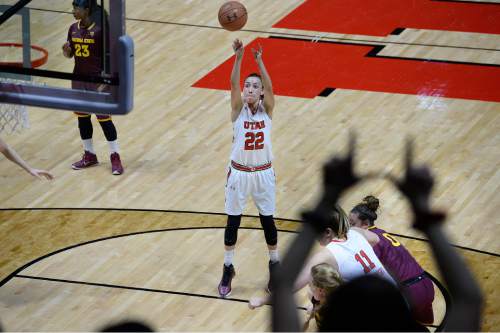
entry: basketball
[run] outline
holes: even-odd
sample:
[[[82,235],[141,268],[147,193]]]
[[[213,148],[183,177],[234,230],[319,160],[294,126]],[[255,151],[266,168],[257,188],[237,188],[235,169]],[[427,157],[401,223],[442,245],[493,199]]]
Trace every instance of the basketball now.
[[[237,1],[228,1],[221,6],[219,10],[218,17],[220,25],[225,29],[229,31],[235,31],[239,30],[244,27],[247,21],[247,11],[245,7],[241,3]]]

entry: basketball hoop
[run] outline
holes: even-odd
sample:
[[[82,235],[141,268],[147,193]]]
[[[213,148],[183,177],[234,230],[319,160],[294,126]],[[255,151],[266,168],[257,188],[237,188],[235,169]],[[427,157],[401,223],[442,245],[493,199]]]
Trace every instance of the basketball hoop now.
[[[39,67],[43,65],[47,62],[49,53],[48,52],[48,51],[43,48],[39,46],[33,45],[31,45],[31,49],[38,51],[42,53],[41,57],[31,61],[31,68],[35,68]],[[18,62],[16,61],[12,62],[8,62],[0,61],[0,65],[7,66],[19,67],[23,67],[23,62]],[[23,44],[19,43],[0,43],[0,47],[4,47],[23,48]]]
[[[29,128],[29,119],[27,109],[25,105],[9,104],[0,104],[0,133],[5,132],[10,134],[24,129]],[[42,54],[42,56],[31,61],[31,68],[36,68],[45,64],[48,59],[48,51],[36,45],[33,45],[29,48],[38,51]],[[39,85],[33,82],[7,78],[5,78],[0,76],[0,84],[26,84]],[[23,61],[1,61],[4,59],[0,59],[0,65],[14,67],[23,67]],[[18,48],[22,48],[24,44],[16,43],[0,43],[0,47]]]

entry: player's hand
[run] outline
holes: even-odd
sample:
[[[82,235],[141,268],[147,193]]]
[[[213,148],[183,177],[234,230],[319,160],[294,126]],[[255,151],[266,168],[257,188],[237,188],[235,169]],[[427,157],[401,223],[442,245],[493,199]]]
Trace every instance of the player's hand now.
[[[351,132],[349,138],[349,144],[348,153],[345,157],[339,156],[335,156],[323,166],[323,178],[325,195],[330,196],[334,193],[338,195],[355,184],[360,180],[360,177],[355,174],[353,164],[354,164],[355,146],[356,139],[355,134]]]
[[[71,54],[72,52],[71,47],[69,42],[67,42],[63,44],[62,48],[64,56],[68,58],[71,58]]]
[[[251,297],[248,303],[248,307],[251,309],[254,309],[263,306],[265,303],[266,305],[266,299],[262,297]]]
[[[30,169],[29,172],[31,175],[40,179],[45,179],[50,180],[54,179],[54,176],[49,172],[45,170],[35,169]]]
[[[256,61],[260,61],[262,59],[262,55],[263,51],[262,47],[259,43],[259,48],[257,49],[251,48],[252,52]]]
[[[424,165],[413,165],[413,143],[411,140],[407,140],[405,151],[405,172],[404,177],[400,180],[393,179],[393,181],[398,188],[408,199],[414,210],[421,211],[426,211],[430,210],[430,196],[434,183],[434,179],[429,168]]]
[[[313,210],[303,211],[302,216],[303,220],[309,223],[318,233],[322,233],[328,225],[331,219],[331,215],[334,210],[338,210],[337,202],[342,193],[350,187],[356,184],[362,178],[354,173],[353,166],[355,151],[355,135],[350,133],[348,154],[345,157],[337,155],[324,165],[323,170],[323,181],[324,187],[321,199]]]
[[[445,213],[433,212],[430,206],[430,198],[434,183],[434,178],[429,167],[422,165],[419,166],[413,165],[413,144],[411,140],[408,140],[406,145],[405,158],[405,174],[402,180],[392,179],[392,180],[401,192],[406,196],[410,203],[415,216],[414,227],[418,229],[423,230],[430,225],[441,222],[445,219]]]
[[[241,60],[243,56],[244,50],[243,44],[241,40],[237,39],[235,39],[232,46],[236,56],[238,60]]]

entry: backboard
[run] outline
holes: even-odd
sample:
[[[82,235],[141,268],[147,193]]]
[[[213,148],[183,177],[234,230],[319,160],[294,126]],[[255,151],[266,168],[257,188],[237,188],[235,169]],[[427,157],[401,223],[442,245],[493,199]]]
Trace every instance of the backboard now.
[[[70,26],[75,25],[80,29],[80,23],[73,14],[73,5],[71,0],[0,0],[0,103],[18,104],[100,114],[128,114],[133,108],[134,61],[134,41],[125,33],[125,0],[87,0],[91,7],[90,21],[96,28],[89,27],[84,38],[69,34]],[[90,72],[74,69],[77,56],[86,57],[93,56],[96,69]],[[70,40],[72,44],[71,59],[63,55],[63,44]]]

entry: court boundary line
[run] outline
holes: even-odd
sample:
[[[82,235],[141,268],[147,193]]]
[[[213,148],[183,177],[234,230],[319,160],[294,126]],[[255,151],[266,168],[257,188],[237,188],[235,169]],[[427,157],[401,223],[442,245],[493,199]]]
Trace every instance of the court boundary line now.
[[[0,208],[0,212],[5,211],[9,211],[52,210],[65,210],[88,211],[124,211],[145,212],[168,213],[195,214],[215,215],[222,216],[228,216],[224,213],[214,212],[192,211],[172,210],[150,209],[128,208],[96,208],[78,207],[74,208],[68,207],[36,207],[34,208]],[[496,257],[500,257],[500,253],[491,252],[450,243],[451,246],[464,250]],[[425,238],[394,233],[388,232],[391,235],[408,239],[422,241],[428,243],[428,240]],[[301,224],[305,222],[296,219],[282,218],[274,216],[274,219],[280,221],[297,223]],[[242,217],[260,218],[259,216],[242,214]],[[296,232],[298,231],[293,231],[281,230],[284,232]],[[256,228],[260,230],[262,228]]]
[[[211,295],[181,292],[167,290],[146,288],[135,287],[119,285],[100,283],[89,282],[72,280],[51,278],[45,277],[40,277],[28,275],[17,275],[13,278],[19,278],[39,280],[52,282],[56,282],[72,284],[93,286],[110,288],[130,290],[137,291],[142,291],[175,295],[193,297],[205,298],[226,301],[233,301],[243,303],[248,303],[249,300],[229,297],[225,298]],[[438,325],[431,324],[433,325],[426,325],[424,326],[435,328],[437,328],[442,324]],[[300,310],[306,311],[307,309],[305,307],[297,306],[296,308]],[[446,316],[447,311],[445,309],[445,315],[443,318],[443,323]],[[272,306],[272,304],[264,304],[264,306]],[[445,293],[443,295],[446,300]],[[431,274],[432,278],[434,278]]]
[[[23,265],[7,276],[7,277],[0,281],[0,288],[12,278],[18,275],[22,271],[32,265],[47,258],[74,248],[112,239],[146,234],[173,231],[197,230],[210,229],[225,229],[225,226],[199,226],[197,227],[180,227],[168,228],[149,230],[140,231],[129,233],[115,235],[94,239],[87,241],[71,245],[51,252],[41,256]],[[238,229],[249,230],[257,230],[261,231],[263,228],[255,227],[241,227]],[[296,231],[278,229],[278,232],[293,233],[299,233]]]
[[[72,245],[49,253],[33,260],[19,268],[0,282],[0,288],[14,278],[21,278],[64,283],[92,286],[148,292],[169,294],[183,296],[204,298],[228,301],[234,301],[247,304],[249,300],[237,298],[225,298],[218,296],[175,291],[140,287],[127,286],[115,284],[97,283],[93,282],[81,281],[43,277],[22,274],[18,274],[29,267],[47,258],[74,248],[112,239],[140,235],[160,232],[194,230],[215,229],[225,229],[225,227],[212,227],[185,227],[168,228],[153,230],[149,230],[123,234],[110,236],[92,240]],[[445,321],[450,306],[449,302],[450,298],[447,290],[438,279],[431,274],[426,272],[439,290],[445,300],[445,312],[442,321],[439,325],[424,325],[428,327],[438,328],[442,326]],[[261,228],[255,227],[240,227],[240,229],[249,230],[261,230]],[[278,229],[279,232],[298,233],[297,231],[283,230]],[[297,309],[306,311],[306,307],[297,307]],[[270,306],[272,304],[264,304]]]
[[[335,44],[358,46],[372,47],[372,49],[364,56],[369,58],[390,59],[410,61],[431,62],[436,63],[457,64],[464,65],[481,66],[496,67],[500,67],[500,64],[485,63],[471,62],[448,60],[437,59],[429,58],[421,58],[407,57],[384,55],[378,55],[387,45],[366,44],[347,42],[330,41],[322,40],[318,40],[302,38],[296,38],[280,36],[271,35],[267,37],[270,39],[279,39],[295,41],[310,42],[314,43]]]
[[[346,38],[326,36],[321,36],[320,39],[335,40],[343,40],[357,42],[379,43],[401,45],[436,47],[445,48],[468,49],[472,50],[489,51],[500,52],[500,49],[476,48],[477,47],[463,46],[450,45],[430,44],[417,43],[403,42],[385,41],[359,40],[350,38]],[[138,22],[155,23],[157,24],[174,25],[189,27],[193,27],[213,29],[223,30],[223,28],[218,26],[199,25],[195,24],[183,23],[167,21],[144,19],[126,17],[125,20]],[[240,32],[248,32],[289,36],[308,37],[314,39],[318,39],[318,35],[322,33],[321,31],[316,35],[309,35],[305,34],[280,32],[258,30],[246,29],[241,29]],[[67,14],[73,14],[70,12],[39,8],[27,7],[33,10]],[[447,31],[450,32],[454,32],[461,33],[457,31]],[[475,33],[473,32],[461,32],[464,33]],[[406,30],[411,28],[402,28]],[[433,31],[435,30],[427,29]]]
[[[112,288],[129,290],[138,291],[142,291],[154,293],[159,293],[170,294],[174,295],[195,297],[213,299],[230,301],[234,301],[243,303],[247,303],[248,300],[236,298],[224,298],[211,295],[183,292],[168,290],[149,288],[137,287],[114,284],[101,283],[82,281],[64,279],[52,278],[20,274],[13,277],[14,278],[19,278],[39,280],[53,282],[57,282],[82,285]]]

